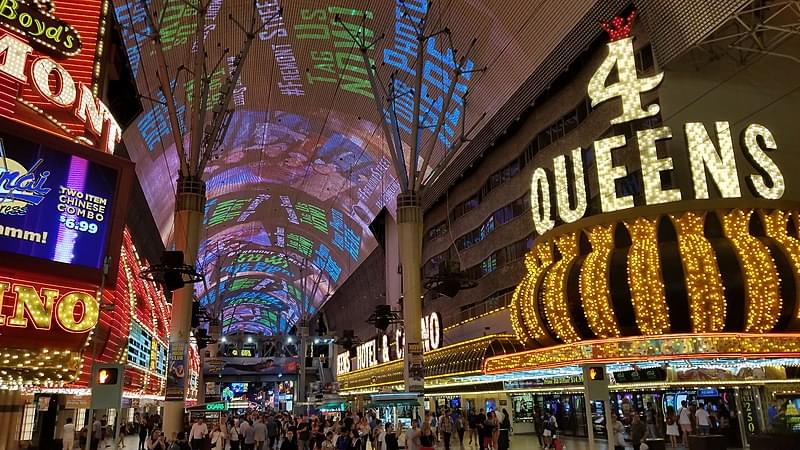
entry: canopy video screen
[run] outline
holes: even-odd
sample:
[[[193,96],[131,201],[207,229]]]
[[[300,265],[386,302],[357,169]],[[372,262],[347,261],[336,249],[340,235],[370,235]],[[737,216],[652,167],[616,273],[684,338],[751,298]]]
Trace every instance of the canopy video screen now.
[[[94,269],[101,269],[107,252],[119,175],[117,170],[55,148],[42,145],[5,133],[0,133],[0,251],[61,263],[72,264]]]
[[[382,125],[366,64],[375,65],[379,86],[395,92],[391,104],[405,148],[412,142],[415,106],[425,122],[419,134],[422,147],[433,149],[426,155],[417,155],[420,173],[432,176],[432,168],[462,148],[462,133],[482,128],[546,59],[559,40],[595,1],[546,2],[531,9],[529,2],[500,0],[437,2],[418,0],[356,1],[207,0],[204,20],[197,21],[197,10],[189,3],[171,0],[113,0],[113,8],[137,88],[144,99],[142,112],[126,129],[122,137],[137,173],[166,247],[174,243],[174,191],[179,169],[176,135],[188,138],[193,119],[194,76],[178,67],[192,67],[202,41],[210,69],[206,120],[210,120],[215,102],[223,100],[223,87],[238,67],[244,27],[254,22],[260,26],[230,95],[230,125],[218,153],[204,168],[208,201],[197,261],[208,281],[194,286],[201,303],[223,308],[223,334],[241,332],[274,335],[288,332],[303,314],[314,315],[378,245],[368,226],[383,207],[393,215],[400,185]],[[157,73],[159,67],[150,12],[158,17],[159,45],[171,70],[166,76],[175,100],[175,134]],[[418,49],[423,56],[419,99],[407,94],[415,87]],[[425,45],[420,48],[414,29],[423,19],[429,23]],[[359,40],[375,41],[365,61],[359,49]]]

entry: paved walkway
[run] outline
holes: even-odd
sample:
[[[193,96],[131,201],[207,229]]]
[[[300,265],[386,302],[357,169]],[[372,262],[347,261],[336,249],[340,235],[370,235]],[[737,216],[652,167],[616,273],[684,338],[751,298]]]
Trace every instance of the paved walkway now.
[[[540,449],[536,435],[525,435],[516,435],[511,437],[511,450],[536,450]],[[562,439],[565,445],[565,450],[589,450],[588,438],[571,438],[567,437]],[[463,448],[455,438],[451,444],[451,450],[479,450],[477,444],[469,445],[466,442]],[[138,437],[134,436],[128,436],[125,441],[125,450],[138,450]],[[596,440],[596,450],[608,450],[605,440]],[[443,449],[441,442],[436,449]],[[679,446],[676,450],[687,450]],[[634,450],[630,445],[626,450]],[[668,445],[667,450],[671,450]]]

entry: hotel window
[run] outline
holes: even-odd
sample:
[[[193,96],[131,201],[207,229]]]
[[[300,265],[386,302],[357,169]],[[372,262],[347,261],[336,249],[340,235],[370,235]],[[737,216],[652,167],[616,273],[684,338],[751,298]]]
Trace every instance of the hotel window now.
[[[428,230],[425,235],[426,240],[432,240],[445,235],[448,231],[447,221],[442,221]]]
[[[33,433],[37,406],[35,403],[31,403],[25,405],[23,413],[22,424],[20,434],[20,441],[28,441],[32,440]]]

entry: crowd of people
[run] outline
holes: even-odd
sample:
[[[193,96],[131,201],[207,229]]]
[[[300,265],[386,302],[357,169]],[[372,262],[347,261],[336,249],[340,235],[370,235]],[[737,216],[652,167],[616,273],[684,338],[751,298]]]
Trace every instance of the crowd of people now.
[[[217,420],[207,422],[202,418],[197,418],[191,423],[186,422],[184,431],[166,437],[160,430],[158,417],[137,414],[138,450],[398,450],[402,448],[409,450],[431,450],[440,443],[445,450],[450,450],[451,445],[468,446],[475,445],[481,450],[509,450],[510,417],[507,411],[471,411],[464,413],[458,409],[443,409],[436,412],[426,412],[424,416],[412,421],[411,427],[396,429],[394,424],[382,421],[373,410],[366,413],[345,412],[339,420],[323,415],[293,415],[284,411],[261,412],[253,411],[238,415],[224,414]]]
[[[649,403],[643,415],[633,410],[628,419],[630,440],[634,450],[640,450],[647,439],[667,438],[672,449],[676,449],[680,445],[688,449],[689,443],[689,435],[707,435],[712,432],[729,436],[730,420],[730,413],[723,405],[719,411],[711,412],[705,403],[696,403],[689,405],[687,401],[682,401],[677,413],[672,406],[668,406],[665,415],[662,419],[653,405]],[[613,415],[613,432],[616,450],[627,448],[625,433],[624,417]]]

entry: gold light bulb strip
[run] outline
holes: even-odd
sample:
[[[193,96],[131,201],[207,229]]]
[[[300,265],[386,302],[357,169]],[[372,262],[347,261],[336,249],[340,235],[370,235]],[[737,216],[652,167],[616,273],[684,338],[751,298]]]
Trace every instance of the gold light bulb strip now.
[[[510,308],[510,315],[512,328],[517,338],[527,346],[533,344],[533,339],[527,332],[524,324],[523,309],[522,304],[524,299],[529,302],[531,279],[530,275],[526,274],[513,293]]]
[[[779,318],[782,302],[779,291],[780,281],[774,261],[767,248],[761,241],[749,234],[749,221],[752,211],[733,210],[722,216],[724,233],[733,246],[743,272],[746,296],[745,306],[747,313],[745,332],[767,332],[772,330]]]
[[[787,226],[787,222],[792,219],[792,214],[786,211],[776,210],[771,213],[762,212],[762,216],[767,236],[775,240],[790,260],[795,277],[796,282],[800,282],[800,241],[797,237],[790,235]],[[795,308],[797,311],[795,318],[800,318],[800,308]]]
[[[636,316],[637,325],[643,335],[655,335],[669,332],[670,328],[668,307],[666,301],[664,285],[661,273],[661,265],[658,251],[657,230],[657,219],[640,218],[625,223],[630,233],[632,244],[629,251],[627,264],[628,282],[631,293],[631,300]]]
[[[613,248],[613,239],[614,225],[592,227],[587,233],[588,239],[591,244],[592,250],[586,257],[583,263],[580,274],[580,290],[584,313],[589,326],[596,335],[603,338],[620,336],[620,331],[611,302],[611,294],[609,288],[610,259]]]
[[[535,246],[526,256],[525,261],[527,272],[526,280],[530,280],[524,291],[520,292],[519,300],[522,310],[522,319],[521,328],[523,331],[523,335],[518,335],[521,341],[532,340],[539,340],[545,338],[547,334],[539,318],[542,316],[539,312],[537,282],[546,268],[553,264],[554,257],[553,254],[552,243],[547,242]]]
[[[687,291],[692,322],[692,328],[694,332],[703,332],[720,331],[724,329],[726,313],[726,302],[722,280],[714,250],[710,243],[704,235],[704,220],[702,215],[692,212],[688,212],[678,215],[669,215],[677,231],[679,248]]]
[[[567,299],[566,285],[568,272],[578,254],[578,244],[577,233],[573,232],[557,237],[555,241],[561,256],[560,260],[553,264],[545,276],[543,285],[544,295],[544,308],[546,320],[558,338],[567,343],[578,341],[580,338],[571,322]]]
[[[715,333],[711,334],[680,334],[642,337],[644,336],[603,339],[562,345],[491,357],[486,360],[483,367],[483,374],[496,374],[524,370],[558,367],[584,363],[595,363],[652,360],[664,360],[694,358],[733,357],[796,357],[800,350],[800,334],[792,333],[758,334],[746,333]]]
[[[81,351],[38,349],[24,349],[4,348],[0,353],[0,387],[50,386],[57,387],[75,381],[79,374],[82,364]]]

